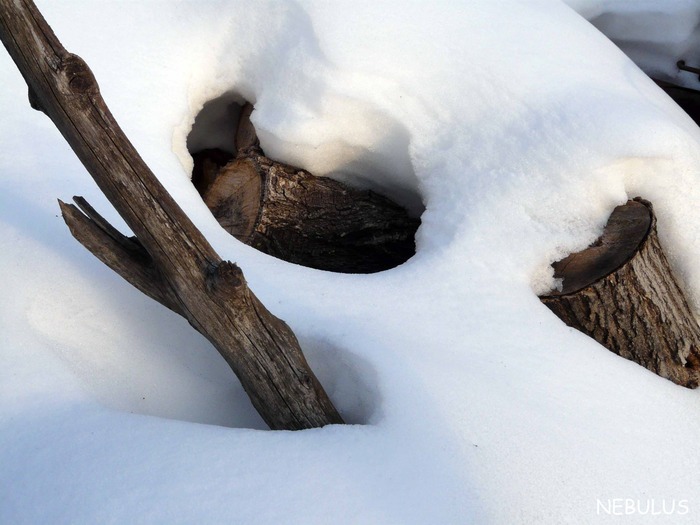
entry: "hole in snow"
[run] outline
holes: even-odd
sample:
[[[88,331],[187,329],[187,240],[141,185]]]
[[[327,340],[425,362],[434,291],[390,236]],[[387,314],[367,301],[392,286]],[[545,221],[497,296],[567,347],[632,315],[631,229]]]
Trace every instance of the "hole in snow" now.
[[[206,103],[200,111],[195,120],[187,139],[187,149],[191,153],[209,149],[218,149],[233,155],[235,151],[235,138],[240,113],[245,100],[233,93],[227,93]]]
[[[196,118],[186,143],[194,161],[192,181],[205,202],[224,229],[241,241],[265,253],[290,262],[313,268],[344,273],[372,273],[397,267],[415,254],[415,233],[421,222],[403,207],[388,198],[370,190],[358,189],[327,177],[317,177],[304,170],[265,157],[250,119],[253,107],[232,94],[227,94],[207,103]]]
[[[378,380],[376,372],[372,366],[363,358],[334,345],[323,339],[300,336],[299,342],[311,367],[346,423],[351,424],[368,424],[377,418],[377,408],[381,402],[379,392],[377,388]]]
[[[215,170],[224,166],[235,154],[235,136],[242,107],[245,101],[233,93],[227,93],[205,104],[195,119],[193,126],[187,138],[187,148],[194,160],[194,168],[191,180],[201,195],[213,181],[208,178],[213,176]]]

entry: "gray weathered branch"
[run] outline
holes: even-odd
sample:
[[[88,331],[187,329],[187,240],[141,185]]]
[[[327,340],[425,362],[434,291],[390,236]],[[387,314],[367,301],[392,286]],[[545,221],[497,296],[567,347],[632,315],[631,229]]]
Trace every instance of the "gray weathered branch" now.
[[[287,325],[268,312],[248,287],[239,268],[234,264],[222,260],[152,173],[117,124],[102,98],[95,78],[83,60],[65,50],[31,0],[0,0],[0,38],[29,86],[32,104],[49,116],[104,193],[134,233],[138,241],[126,238],[109,225],[83,201],[77,200],[86,215],[71,205],[61,204],[66,221],[75,237],[101,260],[142,291],[183,316],[215,346],[236,373],[257,410],[272,429],[299,429],[343,422],[307,364],[295,337]]]

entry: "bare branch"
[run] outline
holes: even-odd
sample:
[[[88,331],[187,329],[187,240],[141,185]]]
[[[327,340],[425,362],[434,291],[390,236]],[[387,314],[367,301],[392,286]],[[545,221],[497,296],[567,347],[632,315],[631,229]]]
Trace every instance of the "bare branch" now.
[[[307,364],[292,331],[263,307],[250,290],[237,267],[222,260],[146,165],[114,119],[101,96],[97,82],[87,64],[79,57],[66,51],[31,0],[0,0],[0,38],[27,82],[35,105],[41,108],[52,120],[98,185],[134,233],[162,282],[149,286],[144,282],[149,273],[147,261],[137,262],[144,252],[133,252],[127,263],[117,263],[117,257],[129,251],[128,244],[90,208],[85,208],[90,218],[68,204],[61,207],[73,234],[96,255],[143,291],[184,315],[190,323],[210,340],[234,370],[263,419],[274,429],[299,429],[343,422]],[[98,242],[104,242],[108,248],[97,249]],[[226,294],[212,292],[223,287]]]

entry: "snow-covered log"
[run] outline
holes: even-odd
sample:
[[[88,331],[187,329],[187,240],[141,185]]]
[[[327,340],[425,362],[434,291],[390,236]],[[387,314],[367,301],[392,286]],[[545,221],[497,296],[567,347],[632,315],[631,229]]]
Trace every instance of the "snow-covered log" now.
[[[242,110],[236,140],[237,156],[220,169],[216,166],[225,154],[217,149],[203,155],[195,155],[195,173],[193,179],[205,202],[224,229],[243,242],[279,259],[314,268],[345,273],[372,273],[392,268],[408,260],[415,252],[414,236],[421,220],[409,216],[406,210],[389,199],[369,190],[359,190],[329,178],[317,177],[306,171],[272,160],[264,155],[249,117],[254,107],[248,103]]]
[[[554,264],[555,277],[562,278],[562,289],[541,297],[542,302],[567,324],[590,336],[610,350],[645,367],[659,375],[689,388],[698,387],[700,375],[700,329],[672,272],[657,237],[655,217],[651,203],[638,198],[614,209],[609,219],[602,236],[586,250],[572,254]]]
[[[60,203],[64,217],[74,236],[96,256],[136,287],[183,316],[216,347],[237,375],[261,416],[272,429],[301,429],[343,422],[305,360],[296,338],[288,326],[268,312],[248,287],[241,271],[235,264],[222,260],[149,169],[117,124],[101,96],[97,82],[87,64],[79,57],[65,50],[31,0],[0,0],[0,38],[27,82],[33,107],[40,109],[49,116],[102,190],[135,234],[136,239],[123,236],[81,199],[76,199],[84,214],[74,206]]]

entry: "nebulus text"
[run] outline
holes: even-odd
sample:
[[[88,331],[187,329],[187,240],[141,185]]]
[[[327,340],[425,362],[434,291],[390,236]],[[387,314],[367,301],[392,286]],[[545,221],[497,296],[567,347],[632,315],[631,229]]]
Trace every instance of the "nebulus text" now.
[[[619,516],[628,515],[687,515],[690,511],[689,503],[687,499],[652,499],[615,498],[611,499],[596,499],[596,510],[598,515],[603,514]]]

